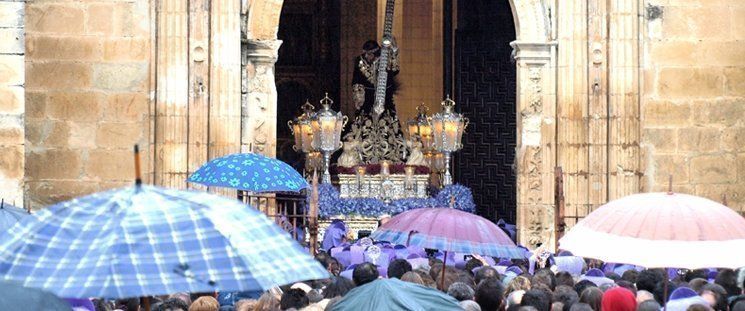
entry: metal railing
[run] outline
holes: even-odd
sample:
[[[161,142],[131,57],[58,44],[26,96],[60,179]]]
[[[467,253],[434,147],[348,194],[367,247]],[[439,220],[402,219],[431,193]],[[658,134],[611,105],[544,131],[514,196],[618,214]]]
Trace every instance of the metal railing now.
[[[309,222],[308,211],[305,193],[297,194],[260,194],[250,193],[243,191],[238,191],[238,199],[255,208],[264,214],[286,231],[291,234],[296,241],[305,241],[305,234]]]

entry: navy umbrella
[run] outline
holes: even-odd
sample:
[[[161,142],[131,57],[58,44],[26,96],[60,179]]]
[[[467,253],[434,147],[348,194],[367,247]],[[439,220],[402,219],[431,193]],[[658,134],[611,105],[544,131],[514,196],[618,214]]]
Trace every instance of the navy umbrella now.
[[[309,186],[306,180],[291,166],[279,160],[258,154],[248,153],[237,153],[214,159],[206,163],[190,176],[186,181],[214,187],[224,187],[258,193],[299,192]]]

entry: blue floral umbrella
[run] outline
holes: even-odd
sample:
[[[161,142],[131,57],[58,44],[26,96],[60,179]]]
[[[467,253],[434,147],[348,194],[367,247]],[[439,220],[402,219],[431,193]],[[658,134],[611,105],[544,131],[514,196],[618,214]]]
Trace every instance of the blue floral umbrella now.
[[[28,211],[12,205],[0,202],[0,233],[6,232],[10,228],[21,219],[30,215]]]
[[[90,297],[120,298],[166,294],[178,292],[255,291],[303,280],[326,278],[328,274],[325,269],[303,250],[290,236],[257,210],[249,208],[237,201],[203,192],[181,191],[142,185],[99,193],[57,204],[23,219],[12,228],[0,244],[0,279],[19,282],[24,286],[45,289],[61,297],[79,298]]]
[[[210,186],[230,188],[258,193],[267,192],[298,192],[309,187],[307,181],[295,170],[289,165],[279,160],[258,154],[248,153],[237,153],[214,159],[206,163],[190,176],[186,181]]]

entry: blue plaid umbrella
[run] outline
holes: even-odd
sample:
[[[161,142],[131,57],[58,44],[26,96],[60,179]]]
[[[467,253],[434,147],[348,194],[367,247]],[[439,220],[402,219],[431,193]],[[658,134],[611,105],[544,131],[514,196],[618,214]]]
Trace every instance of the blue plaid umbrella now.
[[[258,154],[246,153],[237,153],[214,159],[206,163],[190,176],[187,181],[208,186],[225,187],[259,193],[264,192],[298,192],[308,187],[307,181],[295,170],[289,165],[279,160]]]
[[[21,219],[25,217],[30,215],[28,211],[15,206],[8,204],[3,203],[5,202],[0,202],[0,233],[6,232],[10,228],[14,225]]]
[[[202,192],[181,191],[143,185],[99,193],[54,205],[20,221],[0,245],[0,276],[7,280],[22,282],[23,286],[46,289],[62,297],[96,297],[117,298],[167,294],[177,292],[247,291],[265,290],[275,286],[303,280],[324,278],[328,276],[327,271],[310,256],[286,233],[259,212],[236,201]]]

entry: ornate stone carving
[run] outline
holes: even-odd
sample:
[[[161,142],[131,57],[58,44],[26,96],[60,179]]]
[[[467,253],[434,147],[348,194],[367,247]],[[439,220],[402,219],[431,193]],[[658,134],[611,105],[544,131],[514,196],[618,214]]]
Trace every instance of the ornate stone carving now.
[[[272,145],[276,139],[274,133],[276,125],[270,122],[276,122],[276,110],[277,98],[274,74],[274,65],[277,59],[277,53],[282,41],[278,40],[246,40],[244,55],[246,55],[245,74],[246,81],[245,85],[247,93],[242,108],[242,140],[243,150],[247,148],[252,152],[257,152],[272,156],[274,152]]]

